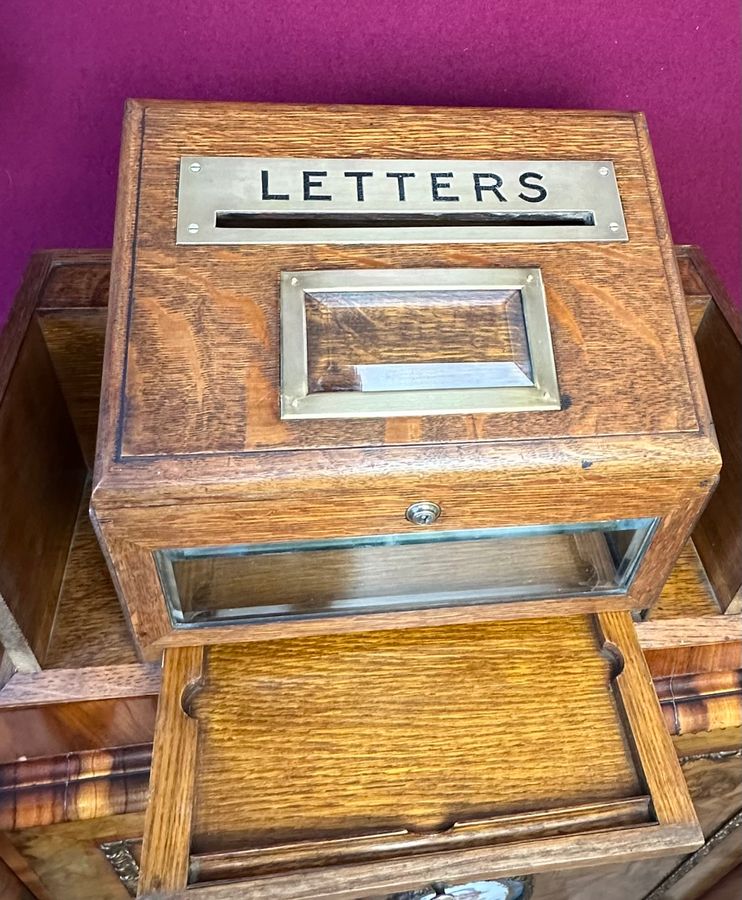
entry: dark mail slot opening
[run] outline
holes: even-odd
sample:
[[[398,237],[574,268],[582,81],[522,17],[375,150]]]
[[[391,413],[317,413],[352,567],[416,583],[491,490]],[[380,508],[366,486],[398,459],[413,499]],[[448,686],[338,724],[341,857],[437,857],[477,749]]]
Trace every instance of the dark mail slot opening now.
[[[527,226],[582,227],[596,225],[592,211],[578,210],[577,211],[551,212],[524,211],[516,212],[493,211],[477,213],[422,213],[408,214],[388,213],[366,214],[357,213],[305,214],[286,212],[257,213],[233,211],[216,211],[215,228],[234,229],[269,228],[273,229],[320,228],[360,228],[374,226],[397,228],[463,226]]]

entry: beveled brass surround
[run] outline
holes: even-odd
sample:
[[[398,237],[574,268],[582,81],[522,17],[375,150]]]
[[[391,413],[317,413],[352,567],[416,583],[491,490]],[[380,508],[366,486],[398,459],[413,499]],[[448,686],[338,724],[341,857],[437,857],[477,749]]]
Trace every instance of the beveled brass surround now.
[[[415,416],[488,412],[510,412],[560,409],[560,400],[543,281],[539,268],[495,269],[449,269],[428,269],[325,270],[286,272],[281,273],[280,307],[281,323],[281,417],[285,419]],[[503,364],[515,377],[493,386],[386,390],[382,389],[313,391],[309,375],[306,298],[308,294],[379,294],[383,292],[418,294],[427,292],[437,296],[449,292],[511,291],[517,293],[522,313],[523,328],[530,364],[527,374],[514,360]],[[410,345],[414,347],[415,335],[409,334]],[[445,373],[446,366],[439,363],[439,371]]]

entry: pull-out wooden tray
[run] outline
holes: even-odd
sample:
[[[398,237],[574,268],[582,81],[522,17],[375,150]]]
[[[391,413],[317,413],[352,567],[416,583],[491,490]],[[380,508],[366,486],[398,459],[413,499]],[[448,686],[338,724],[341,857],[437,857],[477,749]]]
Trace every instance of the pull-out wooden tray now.
[[[315,637],[291,641],[170,649],[165,656],[140,891],[167,897],[189,887],[187,896],[268,898],[375,897],[428,884],[509,875],[687,850],[701,843],[701,835],[628,613],[613,612],[589,616]]]

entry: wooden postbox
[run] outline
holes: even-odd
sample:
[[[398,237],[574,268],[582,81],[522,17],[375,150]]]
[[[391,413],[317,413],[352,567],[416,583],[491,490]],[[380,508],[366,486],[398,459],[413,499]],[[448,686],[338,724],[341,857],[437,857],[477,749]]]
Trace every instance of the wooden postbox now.
[[[94,521],[140,649],[148,657],[173,644],[218,643],[651,607],[712,488],[720,465],[644,120],[640,115],[509,110],[341,107],[134,102],[127,109],[121,168],[110,310],[92,507]]]

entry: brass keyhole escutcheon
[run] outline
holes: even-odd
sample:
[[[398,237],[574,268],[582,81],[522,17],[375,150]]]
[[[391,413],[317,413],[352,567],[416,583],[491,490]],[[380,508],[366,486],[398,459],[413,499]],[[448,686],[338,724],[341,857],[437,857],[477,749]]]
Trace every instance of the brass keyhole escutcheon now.
[[[408,508],[405,515],[406,519],[413,524],[423,526],[433,524],[440,516],[441,512],[441,508],[438,504],[428,501],[422,501],[411,504]]]

